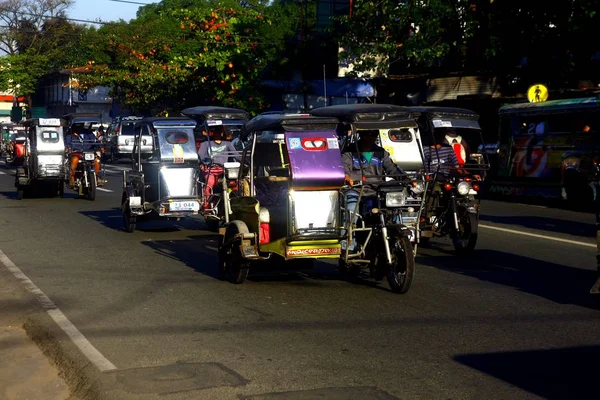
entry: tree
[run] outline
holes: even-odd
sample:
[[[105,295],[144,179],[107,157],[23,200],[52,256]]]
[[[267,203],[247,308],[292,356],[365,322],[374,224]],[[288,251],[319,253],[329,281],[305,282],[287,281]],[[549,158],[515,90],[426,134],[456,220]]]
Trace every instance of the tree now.
[[[128,23],[112,24],[99,29],[107,40],[101,55],[97,53],[97,59],[89,60],[87,73],[75,75],[83,87],[103,85],[111,88],[111,94],[125,105],[135,110],[147,110],[153,107],[164,108],[182,108],[190,105],[209,104],[238,107],[254,112],[265,107],[258,85],[260,73],[269,62],[277,59],[279,52],[285,47],[286,39],[293,30],[293,24],[286,24],[286,18],[291,18],[285,9],[256,3],[244,6],[236,1],[205,1],[166,0],[141,8],[136,19]]]
[[[374,69],[376,76],[387,74],[391,66],[398,66],[406,72],[428,71],[455,68],[461,64],[456,55],[463,53],[473,31],[473,19],[470,13],[467,0],[448,1],[442,0],[415,1],[411,0],[401,2],[389,0],[374,1],[370,0],[355,0],[351,16],[347,15],[337,19],[333,27],[333,33],[345,51],[342,57],[356,58],[354,76]]]
[[[49,18],[60,17],[64,17],[65,11],[73,4],[73,0],[0,0],[0,23],[2,26],[0,29],[0,52],[10,55],[17,54],[22,48],[23,44],[35,38],[45,21]]]
[[[64,18],[64,11],[72,4],[72,0],[5,0],[0,2],[0,20],[5,24],[5,28],[0,29],[0,51],[6,53],[0,60],[0,89],[12,91],[17,96],[25,95],[29,96],[35,92],[40,78],[46,74],[56,70],[62,64],[61,59],[70,52],[65,51],[72,38],[74,26],[68,23]]]
[[[533,80],[551,82],[558,85],[571,81],[584,74],[598,76],[598,66],[590,61],[600,49],[600,44],[588,38],[597,36],[596,28],[600,22],[596,0],[558,0],[550,3],[539,0],[522,1],[514,0],[379,0],[355,0],[352,14],[338,19],[333,29],[341,46],[348,51],[343,55],[358,59],[354,65],[355,75],[374,69],[377,74],[445,74],[450,72],[477,73],[506,77],[506,84],[520,78],[526,86]]]

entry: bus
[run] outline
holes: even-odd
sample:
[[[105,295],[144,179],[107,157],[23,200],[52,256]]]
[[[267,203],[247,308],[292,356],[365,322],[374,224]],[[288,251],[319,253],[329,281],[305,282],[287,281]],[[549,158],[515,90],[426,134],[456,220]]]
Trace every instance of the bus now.
[[[595,190],[591,183],[593,163],[600,154],[600,141],[598,135],[600,120],[600,95],[596,97],[566,99],[542,102],[505,105],[499,109],[499,129],[498,142],[490,155],[491,169],[488,184],[489,193],[516,197],[521,196],[568,200],[570,202],[589,202],[594,198]]]

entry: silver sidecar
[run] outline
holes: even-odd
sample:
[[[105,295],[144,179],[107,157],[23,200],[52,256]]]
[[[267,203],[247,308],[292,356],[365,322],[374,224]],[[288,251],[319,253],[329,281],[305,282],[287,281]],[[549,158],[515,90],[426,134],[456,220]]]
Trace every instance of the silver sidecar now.
[[[26,130],[24,153],[24,163],[16,169],[15,186],[17,190],[17,199],[22,199],[26,191],[31,192],[36,189],[44,180],[61,197],[64,193],[65,167],[65,147],[63,131],[66,121],[58,118],[37,118],[25,120],[22,123]]]
[[[132,169],[123,173],[123,191],[121,205],[125,230],[129,232],[134,231],[139,218],[143,217],[170,218],[180,218],[199,214],[200,202],[197,190],[199,171],[198,157],[195,148],[194,135],[195,121],[185,117],[173,117],[169,118],[145,118],[137,122],[134,131],[134,144],[132,156]]]

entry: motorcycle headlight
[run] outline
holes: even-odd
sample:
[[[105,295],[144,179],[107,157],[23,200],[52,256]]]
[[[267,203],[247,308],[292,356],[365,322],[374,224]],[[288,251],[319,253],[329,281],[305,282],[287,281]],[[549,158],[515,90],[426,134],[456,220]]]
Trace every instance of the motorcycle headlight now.
[[[400,192],[392,192],[386,193],[386,207],[401,207],[405,205],[406,201],[406,193],[407,192],[404,191]]]
[[[413,186],[412,191],[415,194],[420,194],[424,192],[424,186],[423,182],[417,182],[415,186]]]
[[[471,186],[468,182],[463,182],[465,181],[461,182],[457,185],[457,190],[460,195],[466,195],[470,192]]]

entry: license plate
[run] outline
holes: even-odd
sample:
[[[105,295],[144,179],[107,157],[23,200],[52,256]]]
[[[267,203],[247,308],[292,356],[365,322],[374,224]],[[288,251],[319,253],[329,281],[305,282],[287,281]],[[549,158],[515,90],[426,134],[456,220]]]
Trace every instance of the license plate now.
[[[198,211],[199,209],[199,203],[196,201],[182,201],[178,202],[171,202],[169,206],[170,211]]]
[[[94,160],[95,156],[95,154],[91,153],[85,153],[84,156],[86,161],[89,161]]]

